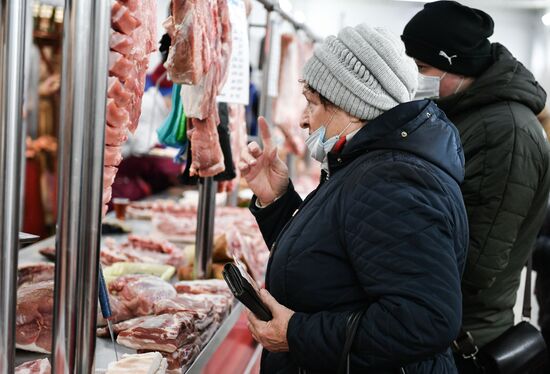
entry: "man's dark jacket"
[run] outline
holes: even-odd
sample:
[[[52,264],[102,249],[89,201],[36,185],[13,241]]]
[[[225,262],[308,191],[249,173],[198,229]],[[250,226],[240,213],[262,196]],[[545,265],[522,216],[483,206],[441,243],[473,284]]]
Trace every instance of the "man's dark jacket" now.
[[[470,239],[467,261],[463,279],[463,321],[465,329],[471,331],[477,344],[482,346],[494,339],[514,324],[513,308],[520,279],[520,273],[534,244],[543,219],[550,185],[549,162],[549,149],[543,134],[543,130],[535,115],[545,106],[546,94],[534,79],[533,75],[500,44],[493,44],[494,63],[466,91],[438,100],[438,104],[459,130],[465,156],[466,166],[465,179],[461,186],[468,214]]]
[[[408,374],[455,373],[456,369],[448,347],[457,334],[461,320],[460,278],[463,270],[468,239],[467,218],[459,186],[463,178],[464,162],[458,132],[433,102],[425,100],[402,104],[366,124],[345,146],[340,154],[329,153],[329,175],[303,203],[291,185],[286,194],[265,209],[256,208],[254,198],[251,207],[271,252],[266,279],[267,288],[280,303],[295,311],[288,326],[289,353],[264,353],[261,373],[298,373],[299,368],[308,373],[335,373],[344,346],[346,320],[353,310],[366,310],[351,351],[352,373],[396,373],[402,365]]]

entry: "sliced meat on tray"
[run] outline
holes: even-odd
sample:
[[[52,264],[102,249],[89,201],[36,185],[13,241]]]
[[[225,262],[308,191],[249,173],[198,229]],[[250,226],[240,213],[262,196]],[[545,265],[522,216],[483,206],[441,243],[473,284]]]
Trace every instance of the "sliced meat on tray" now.
[[[21,349],[36,352],[47,353],[51,352],[53,308],[54,280],[25,284],[18,288],[17,293],[16,318],[16,346]]]
[[[51,366],[49,361],[46,357],[46,359],[40,359],[24,363],[16,367],[14,374],[51,374]]]
[[[187,344],[170,353],[166,352],[160,352],[167,361],[168,367],[167,373],[172,373],[176,374],[185,373],[190,365],[191,365],[200,352],[200,348],[198,344],[193,343]],[[138,353],[144,353],[148,351],[142,350],[138,350]]]
[[[197,337],[197,333],[193,321],[193,317],[191,313],[183,312],[173,314],[165,314],[157,316],[149,316],[144,318],[139,324],[124,330],[118,334],[117,341],[120,344],[130,348],[148,350],[153,350],[165,352],[173,352],[183,345],[195,341]]]

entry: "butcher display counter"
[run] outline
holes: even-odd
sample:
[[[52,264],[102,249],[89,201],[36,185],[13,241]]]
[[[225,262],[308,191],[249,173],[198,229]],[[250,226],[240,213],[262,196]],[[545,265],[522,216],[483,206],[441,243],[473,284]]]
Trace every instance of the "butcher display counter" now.
[[[186,373],[210,373],[219,372],[220,367],[226,368],[232,367],[231,372],[244,372],[256,350],[256,345],[246,328],[246,320],[242,304],[235,300],[229,312],[220,323],[216,331],[187,369]],[[107,368],[108,364],[116,360],[114,349],[110,339],[97,337],[96,342],[95,368],[97,373],[104,372]],[[21,265],[48,261],[39,251],[42,249],[55,246],[55,238],[51,237],[20,250],[19,265]],[[128,219],[123,223],[130,228],[133,235],[151,235],[152,227],[151,221],[140,219]],[[29,352],[17,349],[16,360],[17,365],[34,359],[43,358],[44,354]],[[128,234],[118,234],[116,235],[102,235],[102,243],[107,239],[122,242],[128,239]],[[116,343],[119,357],[126,353],[136,353],[136,350],[128,348]],[[111,213],[107,218],[112,219]]]

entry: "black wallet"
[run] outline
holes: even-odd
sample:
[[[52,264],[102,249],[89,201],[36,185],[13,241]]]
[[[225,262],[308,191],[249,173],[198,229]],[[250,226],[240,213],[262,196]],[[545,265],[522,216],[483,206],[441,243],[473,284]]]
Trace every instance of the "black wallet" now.
[[[242,275],[238,267],[232,263],[226,263],[222,272],[224,278],[234,296],[241,302],[262,321],[268,321],[272,319],[272,315],[269,309],[262,302],[257,292],[247,279]]]

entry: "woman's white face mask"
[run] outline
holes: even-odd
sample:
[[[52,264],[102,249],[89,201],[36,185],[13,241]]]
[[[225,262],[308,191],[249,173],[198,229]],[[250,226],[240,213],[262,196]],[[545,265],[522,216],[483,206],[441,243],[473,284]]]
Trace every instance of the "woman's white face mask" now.
[[[352,123],[351,120],[348,124],[340,133],[330,138],[325,140],[326,129],[331,122],[332,121],[332,117],[327,125],[321,125],[319,128],[309,135],[305,142],[310,152],[312,158],[322,163],[326,163],[327,155],[330,152],[341,136],[347,129]]]

